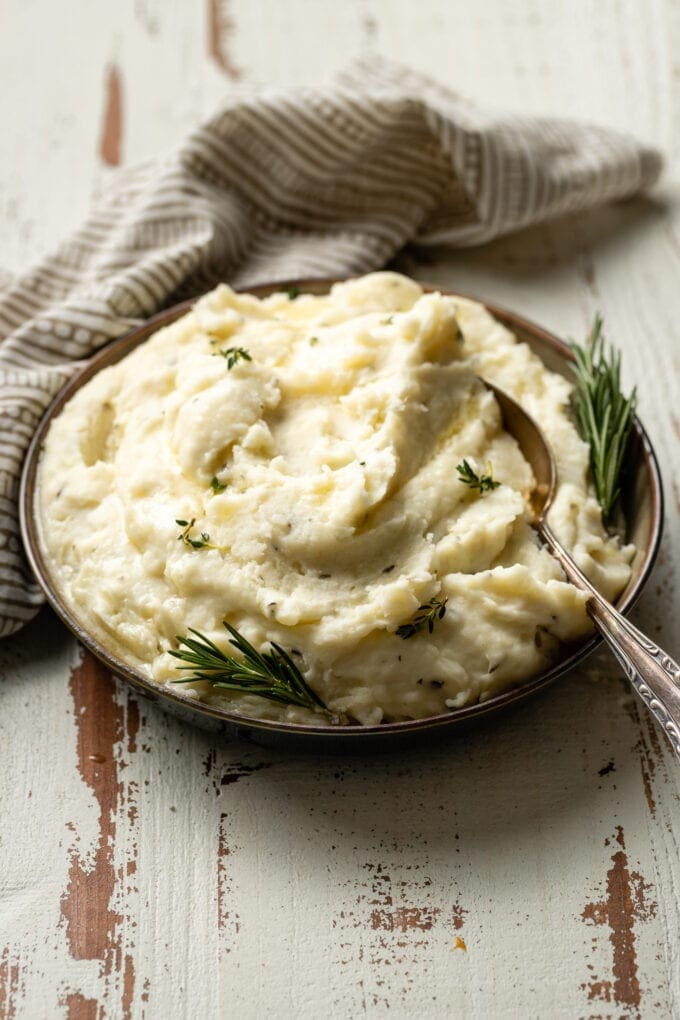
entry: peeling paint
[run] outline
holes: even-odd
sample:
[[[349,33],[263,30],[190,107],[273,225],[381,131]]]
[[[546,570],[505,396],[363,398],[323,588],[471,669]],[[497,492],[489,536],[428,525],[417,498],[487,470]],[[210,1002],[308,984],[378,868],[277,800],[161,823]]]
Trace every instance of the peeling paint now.
[[[109,907],[116,883],[113,862],[113,845],[116,831],[115,818],[120,792],[114,753],[115,745],[123,736],[124,714],[115,701],[113,682],[107,671],[85,652],[81,664],[73,669],[70,682],[77,733],[78,772],[96,798],[100,814],[100,833],[93,866],[81,858],[76,848],[72,848],[68,886],[60,902],[71,956],[75,959],[105,959],[110,953],[115,929],[123,917]]]
[[[218,795],[223,787],[236,783],[241,779],[260,771],[271,767],[273,763],[267,762],[250,765],[238,762],[229,765],[223,771],[219,783],[215,782],[215,788]]]
[[[229,851],[226,841],[226,831],[225,826],[227,814],[223,812],[220,817],[218,836],[217,863],[217,920],[219,929],[224,927],[227,915],[225,913],[225,896],[226,876],[225,871],[224,858],[228,855]]]
[[[588,1000],[593,1001],[598,1000],[607,1002],[611,1002],[612,996],[612,983],[609,981],[603,981],[593,980],[581,986],[582,990],[587,990],[588,994]]]
[[[208,34],[208,54],[225,74],[233,80],[238,80],[241,76],[241,71],[231,58],[229,50],[229,45],[236,26],[227,9],[227,0],[208,0],[207,14]]]
[[[233,910],[231,903],[232,893],[230,878],[227,871],[227,859],[231,852],[228,842],[228,811],[221,811],[219,818],[217,840],[216,881],[217,927],[223,933],[221,943],[226,953],[231,951],[234,938],[238,935],[240,928],[240,917]],[[210,779],[216,796],[220,797],[226,788],[265,769],[271,768],[274,762],[262,762],[250,764],[236,761],[217,767],[217,748],[211,748],[203,762],[203,774]]]
[[[109,65],[106,73],[104,109],[102,120],[99,151],[102,162],[106,165],[115,167],[120,165],[123,128],[122,81],[120,72],[115,65]]]
[[[19,961],[11,956],[9,947],[5,947],[0,956],[0,1017],[4,1020],[14,1020],[17,1014],[18,1001],[21,988]]]
[[[337,965],[364,976],[357,981],[357,994],[368,1009],[393,1010],[407,1006],[414,988],[422,979],[423,972],[430,969],[434,955],[444,949],[451,952],[458,938],[466,950],[464,939],[458,934],[468,911],[457,902],[451,903],[436,896],[428,866],[415,860],[408,846],[400,844],[399,859],[388,865],[386,861],[363,863],[363,879],[354,875],[347,880],[345,906],[332,920],[334,953]],[[391,985],[390,974],[400,979],[399,990]],[[334,1000],[334,1008],[340,1008],[340,1000]]]
[[[381,929],[389,931],[404,931],[413,930],[430,931],[442,911],[438,908],[400,907],[391,911],[375,909],[371,913],[371,925],[374,930]]]
[[[62,1000],[62,1004],[66,1006],[67,1012],[67,1020],[98,1020],[99,1016],[99,1008],[96,1000],[86,997],[79,992],[71,992]]]
[[[204,763],[203,774],[207,777],[209,777],[216,760],[216,748],[211,748],[208,753],[205,759]]]
[[[464,924],[464,919],[468,912],[469,911],[457,904],[456,903],[452,909],[452,923],[455,930],[460,930]]]
[[[123,990],[121,1003],[123,1017],[128,1018],[132,1016],[132,1009],[135,981],[135,976],[134,961],[130,955],[126,955],[123,972]]]
[[[99,809],[99,832],[92,862],[80,849],[77,831],[71,848],[68,882],[61,898],[62,921],[71,957],[75,960],[99,960],[107,988],[112,985],[119,988],[121,1017],[128,1018],[132,1015],[135,981],[134,961],[131,955],[123,953],[125,917],[111,906],[116,894],[124,892],[123,880],[137,869],[134,856],[118,874],[113,864],[118,814],[122,806],[127,805],[125,815],[131,829],[136,822],[135,783],[124,784],[120,774],[126,765],[119,755],[135,750],[139,722],[138,708],[133,698],[128,697],[124,705],[117,702],[115,683],[109,672],[85,651],[80,662],[72,671],[70,683],[77,737],[77,766],[80,776],[95,798]],[[74,1009],[85,1010],[85,1005],[74,999]]]
[[[609,939],[612,949],[611,979],[602,980],[594,976],[580,987],[587,991],[589,1000],[599,999],[603,1001],[612,1002],[618,1007],[638,1010],[641,1002],[641,991],[638,973],[635,927],[635,922],[648,920],[656,915],[657,905],[650,897],[652,887],[638,871],[630,871],[622,826],[617,826],[613,839],[619,848],[611,857],[611,865],[606,876],[606,894],[601,900],[588,903],[584,908],[581,917],[587,924],[609,927]],[[605,840],[605,847],[611,841]]]
[[[237,761],[229,763],[218,769],[217,764],[217,748],[213,747],[208,752],[203,762],[203,775],[211,780],[216,796],[220,796],[222,788],[238,782],[242,778],[246,777],[272,766],[273,762],[264,762],[252,764],[248,764]]]
[[[221,944],[227,953],[231,952],[233,941],[240,931],[240,916],[234,912],[231,901],[233,894],[230,877],[227,871],[227,859],[230,854],[230,849],[227,842],[227,812],[221,812],[219,821],[217,855],[217,926],[223,933]]]

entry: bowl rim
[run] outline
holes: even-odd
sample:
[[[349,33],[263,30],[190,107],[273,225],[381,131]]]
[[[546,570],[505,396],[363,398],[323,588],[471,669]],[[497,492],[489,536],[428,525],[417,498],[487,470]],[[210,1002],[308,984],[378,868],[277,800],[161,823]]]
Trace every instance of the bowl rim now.
[[[150,680],[104,645],[81,623],[62,597],[49,572],[48,564],[41,548],[36,501],[38,469],[43,442],[51,423],[71,396],[99,371],[115,363],[157,331],[167,326],[191,310],[202,294],[157,313],[97,350],[63,385],[47,407],[32,438],[23,465],[19,491],[19,517],[22,540],[29,564],[50,606],[79,642],[115,674],[152,699],[166,701],[179,710],[190,709],[197,714],[243,730],[261,731],[299,737],[386,739],[403,734],[441,729],[467,723],[515,704],[533,695],[584,661],[604,641],[597,633],[573,646],[574,650],[541,674],[484,700],[433,716],[371,725],[352,724],[337,726],[292,723],[246,716],[195,700],[169,687]],[[642,593],[658,555],[663,530],[664,498],[659,464],[646,430],[636,414],[632,423],[642,454],[650,491],[652,508],[650,536],[635,584],[615,605],[623,613],[629,611]],[[568,345],[548,330],[504,307],[475,296],[416,280],[424,291],[465,298],[482,304],[491,315],[514,332],[518,329],[536,337],[568,363],[575,359]],[[352,277],[324,278],[296,278],[233,289],[261,297],[291,288],[318,293]]]

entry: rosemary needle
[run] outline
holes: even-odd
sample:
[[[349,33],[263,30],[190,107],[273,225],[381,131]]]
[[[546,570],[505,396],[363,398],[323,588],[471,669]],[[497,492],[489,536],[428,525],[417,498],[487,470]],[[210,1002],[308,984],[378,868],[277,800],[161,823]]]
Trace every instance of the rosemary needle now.
[[[313,710],[329,711],[321,700],[307,684],[299,669],[285,650],[272,641],[270,652],[258,652],[243,635],[225,620],[223,624],[230,636],[229,641],[240,654],[239,659],[223,651],[211,640],[196,630],[189,628],[190,637],[177,637],[180,648],[169,653],[183,663],[176,668],[191,671],[191,675],[172,682],[179,683],[207,681],[214,687],[246,694],[253,694],[281,704],[295,705]]]
[[[575,368],[576,382],[572,403],[580,436],[590,446],[590,465],[597,498],[601,508],[603,520],[607,524],[620,492],[619,482],[636,405],[636,388],[627,397],[622,393],[620,369],[621,355],[611,344],[607,350],[604,339],[602,318],[598,313],[585,345],[569,344],[576,360]]]

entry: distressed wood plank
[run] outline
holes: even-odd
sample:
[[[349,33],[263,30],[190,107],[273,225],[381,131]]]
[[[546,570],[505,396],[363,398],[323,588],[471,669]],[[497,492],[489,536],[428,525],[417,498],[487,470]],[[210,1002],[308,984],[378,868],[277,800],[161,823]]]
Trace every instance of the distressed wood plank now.
[[[318,1016],[667,1017],[680,1015],[680,870],[678,846],[680,779],[667,747],[605,655],[514,713],[438,747],[363,760],[289,755],[224,741],[187,727],[117,684],[85,657],[46,610],[24,633],[0,645],[1,729],[7,762],[0,785],[5,850],[0,885],[0,1016],[12,1017]],[[678,345],[680,254],[677,110],[680,93],[680,10],[669,0],[588,4],[452,0],[255,3],[238,0],[128,0],[102,8],[75,0],[65,9],[37,0],[5,5],[0,45],[7,102],[1,109],[0,204],[5,225],[2,268],[16,271],[55,243],[85,211],[92,186],[104,187],[111,169],[161,151],[241,88],[326,82],[356,54],[376,50],[426,71],[482,102],[526,112],[580,116],[634,131],[667,149],[670,170],[657,195],[524,232],[474,251],[407,253],[400,263],[418,277],[489,296],[567,335],[582,336],[598,308],[623,355],[627,380],[639,382],[641,413],[665,466],[677,464],[680,434]],[[677,656],[680,490],[670,470],[663,554],[634,618]]]

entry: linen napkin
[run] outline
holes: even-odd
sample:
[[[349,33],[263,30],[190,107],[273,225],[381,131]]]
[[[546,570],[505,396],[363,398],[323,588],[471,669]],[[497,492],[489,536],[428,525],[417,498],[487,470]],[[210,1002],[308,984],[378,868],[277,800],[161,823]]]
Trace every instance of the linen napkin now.
[[[18,524],[17,497],[21,466],[29,441],[47,405],[81,360],[160,309],[226,281],[237,287],[281,279],[351,275],[379,268],[409,241],[471,246],[547,218],[630,195],[653,184],[661,168],[660,154],[615,131],[562,120],[497,115],[476,107],[427,78],[374,59],[354,65],[332,88],[269,92],[234,101],[165,155],[117,173],[84,224],[52,254],[12,281],[0,297],[0,636],[12,633],[34,616],[43,600],[22,553]]]

